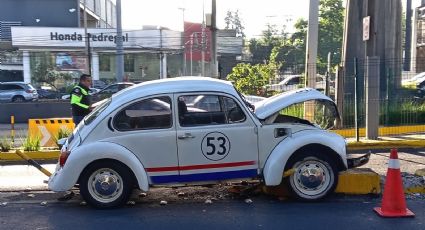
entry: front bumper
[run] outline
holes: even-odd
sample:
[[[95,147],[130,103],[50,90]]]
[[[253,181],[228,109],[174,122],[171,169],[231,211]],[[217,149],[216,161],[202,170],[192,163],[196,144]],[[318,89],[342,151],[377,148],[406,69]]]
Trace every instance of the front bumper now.
[[[371,153],[369,153],[359,157],[347,158],[347,161],[348,169],[353,168],[359,167],[368,163],[370,159]]]

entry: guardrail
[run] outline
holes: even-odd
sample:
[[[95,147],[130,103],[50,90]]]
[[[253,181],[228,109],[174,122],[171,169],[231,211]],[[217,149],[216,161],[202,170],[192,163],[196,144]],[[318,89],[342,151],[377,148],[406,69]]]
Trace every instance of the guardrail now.
[[[27,123],[29,119],[38,119],[56,117],[71,117],[71,107],[69,101],[43,101],[19,103],[0,103],[0,123],[10,124],[10,117],[13,116],[15,117],[15,123]]]

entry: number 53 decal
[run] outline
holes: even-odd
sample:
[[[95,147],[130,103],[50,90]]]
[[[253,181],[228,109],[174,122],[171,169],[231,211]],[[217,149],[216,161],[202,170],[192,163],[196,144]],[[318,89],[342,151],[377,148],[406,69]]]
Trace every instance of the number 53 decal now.
[[[230,150],[230,142],[226,135],[222,133],[218,132],[210,132],[212,133],[209,133],[203,138],[202,143],[202,147],[201,145],[203,155],[208,159],[215,161],[221,160],[225,158],[228,154]]]

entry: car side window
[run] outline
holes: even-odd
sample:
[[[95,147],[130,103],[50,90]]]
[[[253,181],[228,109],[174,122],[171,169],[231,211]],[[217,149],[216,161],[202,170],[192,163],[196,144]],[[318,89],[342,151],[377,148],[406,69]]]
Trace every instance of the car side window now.
[[[161,129],[173,127],[172,125],[171,98],[164,96],[162,97],[157,97],[143,100],[132,104],[128,106],[115,115],[114,122],[114,126],[117,130],[122,131],[142,130],[149,129]]]
[[[24,88],[18,85],[10,84],[9,84],[8,85],[4,85],[4,90],[21,90]]]
[[[104,91],[103,89],[101,93],[104,94],[113,94],[119,91],[118,85],[115,85],[108,87],[109,88],[105,88]]]
[[[223,97],[223,102],[225,106],[226,116],[228,123],[237,123],[244,122],[246,118],[246,117],[241,107],[231,98],[227,97]]]
[[[242,122],[245,120],[245,115],[240,107],[233,99],[226,97],[215,95],[186,95],[178,97],[178,110],[179,122],[182,127],[194,126],[211,125],[216,125],[233,123]]]

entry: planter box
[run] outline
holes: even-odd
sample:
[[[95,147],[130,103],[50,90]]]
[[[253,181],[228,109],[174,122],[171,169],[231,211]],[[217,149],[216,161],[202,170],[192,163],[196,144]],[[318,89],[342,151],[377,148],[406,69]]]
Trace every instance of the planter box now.
[[[60,152],[59,150],[42,150],[38,151],[32,151],[28,152],[26,151],[22,152],[25,153],[30,159],[37,160],[51,160],[58,159]],[[15,152],[15,150],[12,150],[8,152],[0,152],[0,161],[27,161],[18,156]]]

